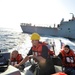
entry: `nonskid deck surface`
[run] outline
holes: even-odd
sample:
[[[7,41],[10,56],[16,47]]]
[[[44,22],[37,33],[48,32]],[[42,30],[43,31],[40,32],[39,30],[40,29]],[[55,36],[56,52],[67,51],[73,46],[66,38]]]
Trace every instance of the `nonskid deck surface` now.
[[[9,66],[6,71],[2,72],[0,72],[0,75],[25,75],[26,70],[29,69],[30,66],[25,68],[24,71],[21,72],[20,70],[10,65]]]
[[[21,72],[20,70],[10,65],[9,65],[8,69],[4,72],[0,73],[0,75],[25,75],[26,71],[32,66],[30,65],[27,66],[23,69],[25,70]],[[59,66],[54,65],[56,72],[62,72],[62,68],[63,67]]]
[[[9,65],[6,71],[0,73],[0,75],[21,75],[20,71],[16,68],[10,65]]]
[[[55,67],[56,74],[58,72],[62,72],[62,67],[60,66],[56,66],[55,64],[54,68]],[[26,68],[26,69],[25,68],[23,72],[21,72],[21,75],[25,75],[26,70],[28,69],[29,69],[30,66]]]
[[[22,74],[20,75],[25,75],[26,71],[32,66],[29,66],[25,68],[23,72],[19,72]]]

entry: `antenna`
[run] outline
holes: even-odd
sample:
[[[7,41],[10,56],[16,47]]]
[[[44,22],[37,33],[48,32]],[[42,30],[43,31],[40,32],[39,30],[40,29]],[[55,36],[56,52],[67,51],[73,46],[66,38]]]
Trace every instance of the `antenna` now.
[[[73,13],[69,13],[72,14],[72,19],[74,19],[74,14]]]

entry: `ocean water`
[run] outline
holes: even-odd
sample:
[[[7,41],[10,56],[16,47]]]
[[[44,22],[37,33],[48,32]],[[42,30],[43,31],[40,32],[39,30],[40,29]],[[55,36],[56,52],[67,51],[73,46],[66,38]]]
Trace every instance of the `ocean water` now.
[[[27,34],[20,32],[14,31],[11,29],[4,28],[0,28],[0,49],[2,52],[13,49],[14,48],[21,44],[25,42],[25,40],[28,35],[29,34]]]

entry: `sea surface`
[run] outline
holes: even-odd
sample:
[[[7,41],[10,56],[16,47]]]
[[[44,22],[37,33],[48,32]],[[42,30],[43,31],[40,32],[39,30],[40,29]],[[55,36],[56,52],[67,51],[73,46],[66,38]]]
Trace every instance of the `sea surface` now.
[[[0,49],[2,52],[10,50],[14,48],[23,43],[24,43],[26,38],[29,34],[27,34],[20,32],[15,31],[9,28],[0,28]]]
[[[3,52],[10,50],[13,50],[11,49],[15,48],[20,45],[26,42],[28,43],[26,44],[29,44],[29,40],[28,42],[26,41],[29,35],[30,37],[30,34],[28,34],[20,32],[15,31],[9,28],[10,29],[6,28],[0,28],[0,50]],[[73,40],[71,41],[75,43],[75,40]]]

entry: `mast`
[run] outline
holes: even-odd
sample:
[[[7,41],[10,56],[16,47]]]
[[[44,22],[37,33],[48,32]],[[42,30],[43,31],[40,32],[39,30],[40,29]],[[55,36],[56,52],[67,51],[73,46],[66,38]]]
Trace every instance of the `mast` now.
[[[72,14],[72,19],[74,19],[74,14],[73,13],[69,13]]]

